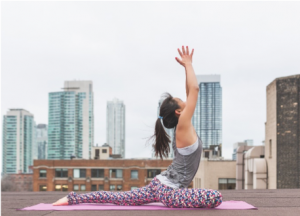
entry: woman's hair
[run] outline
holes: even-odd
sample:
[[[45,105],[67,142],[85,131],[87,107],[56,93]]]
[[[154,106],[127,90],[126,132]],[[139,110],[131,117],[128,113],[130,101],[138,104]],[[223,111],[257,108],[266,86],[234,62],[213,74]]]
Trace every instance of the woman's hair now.
[[[169,129],[176,127],[178,123],[178,118],[175,114],[175,110],[180,108],[180,107],[177,102],[173,99],[172,95],[168,93],[164,93],[165,98],[160,107],[159,116],[163,117],[162,119],[158,118],[156,121],[154,135],[150,138],[155,138],[155,143],[152,145],[155,151],[155,155],[156,157],[160,156],[161,160],[164,157],[168,157],[170,150],[169,144],[171,140],[170,141],[170,137],[166,132],[163,126]],[[162,124],[163,121],[163,125]]]

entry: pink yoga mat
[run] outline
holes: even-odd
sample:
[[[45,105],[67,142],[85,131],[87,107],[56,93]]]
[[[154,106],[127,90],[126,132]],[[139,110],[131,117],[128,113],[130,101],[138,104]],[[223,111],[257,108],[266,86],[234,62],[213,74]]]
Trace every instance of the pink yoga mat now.
[[[32,206],[21,209],[16,209],[19,210],[55,210],[59,211],[82,210],[214,210],[238,210],[257,209],[257,208],[245,202],[241,201],[223,201],[221,205],[215,208],[169,208],[165,206],[161,203],[152,203],[139,206],[122,206],[111,204],[106,203],[104,204],[93,204],[95,203],[87,204],[88,203],[75,205],[59,206],[54,206],[51,204],[46,204],[42,203]]]

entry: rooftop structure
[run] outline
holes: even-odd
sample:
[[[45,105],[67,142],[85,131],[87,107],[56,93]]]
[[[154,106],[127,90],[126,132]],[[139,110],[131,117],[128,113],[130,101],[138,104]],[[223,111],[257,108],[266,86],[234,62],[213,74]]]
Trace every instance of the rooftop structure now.
[[[265,157],[268,167],[267,171],[268,181],[267,185],[269,189],[290,188],[300,188],[300,134],[299,129],[300,125],[299,118],[300,113],[299,109],[300,99],[299,95],[300,93],[300,75],[292,75],[294,76],[281,77],[277,78],[266,87],[267,103],[267,117],[265,125]]]

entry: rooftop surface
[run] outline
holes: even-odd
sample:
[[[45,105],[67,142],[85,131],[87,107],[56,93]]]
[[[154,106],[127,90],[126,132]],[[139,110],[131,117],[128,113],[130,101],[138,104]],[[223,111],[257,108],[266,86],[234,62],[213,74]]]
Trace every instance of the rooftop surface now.
[[[258,210],[201,210],[197,211],[193,210],[177,211],[179,210],[157,211],[88,211],[88,213],[85,211],[16,211],[17,208],[22,208],[42,203],[52,203],[68,193],[62,192],[1,192],[1,215],[5,216],[18,215],[42,216],[47,215],[47,216],[62,215],[67,216],[82,215],[97,216],[101,215],[116,216],[142,216],[146,215],[161,216],[182,216],[184,212],[183,216],[196,215],[203,215],[230,216],[241,215],[245,216],[252,215],[258,216],[259,215],[298,216],[300,215],[300,189],[282,189],[278,190],[220,190],[223,196],[223,201],[235,200],[240,201],[244,201],[258,208]]]

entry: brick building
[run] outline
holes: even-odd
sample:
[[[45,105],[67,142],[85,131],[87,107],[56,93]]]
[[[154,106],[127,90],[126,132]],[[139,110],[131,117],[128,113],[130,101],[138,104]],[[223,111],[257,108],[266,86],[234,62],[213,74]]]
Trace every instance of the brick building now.
[[[167,169],[167,168],[173,161],[168,159],[164,160],[142,159],[120,159],[98,160],[92,160],[76,159],[74,160],[35,160],[33,170],[33,191],[94,191],[98,190],[113,191],[127,191],[147,185],[152,179],[154,177],[162,171]],[[189,187],[193,186],[192,182]]]
[[[32,191],[33,189],[33,174],[31,173],[21,173],[17,174],[10,174],[3,176],[3,178],[1,180],[1,190],[4,191],[13,191],[17,192],[28,191]]]

